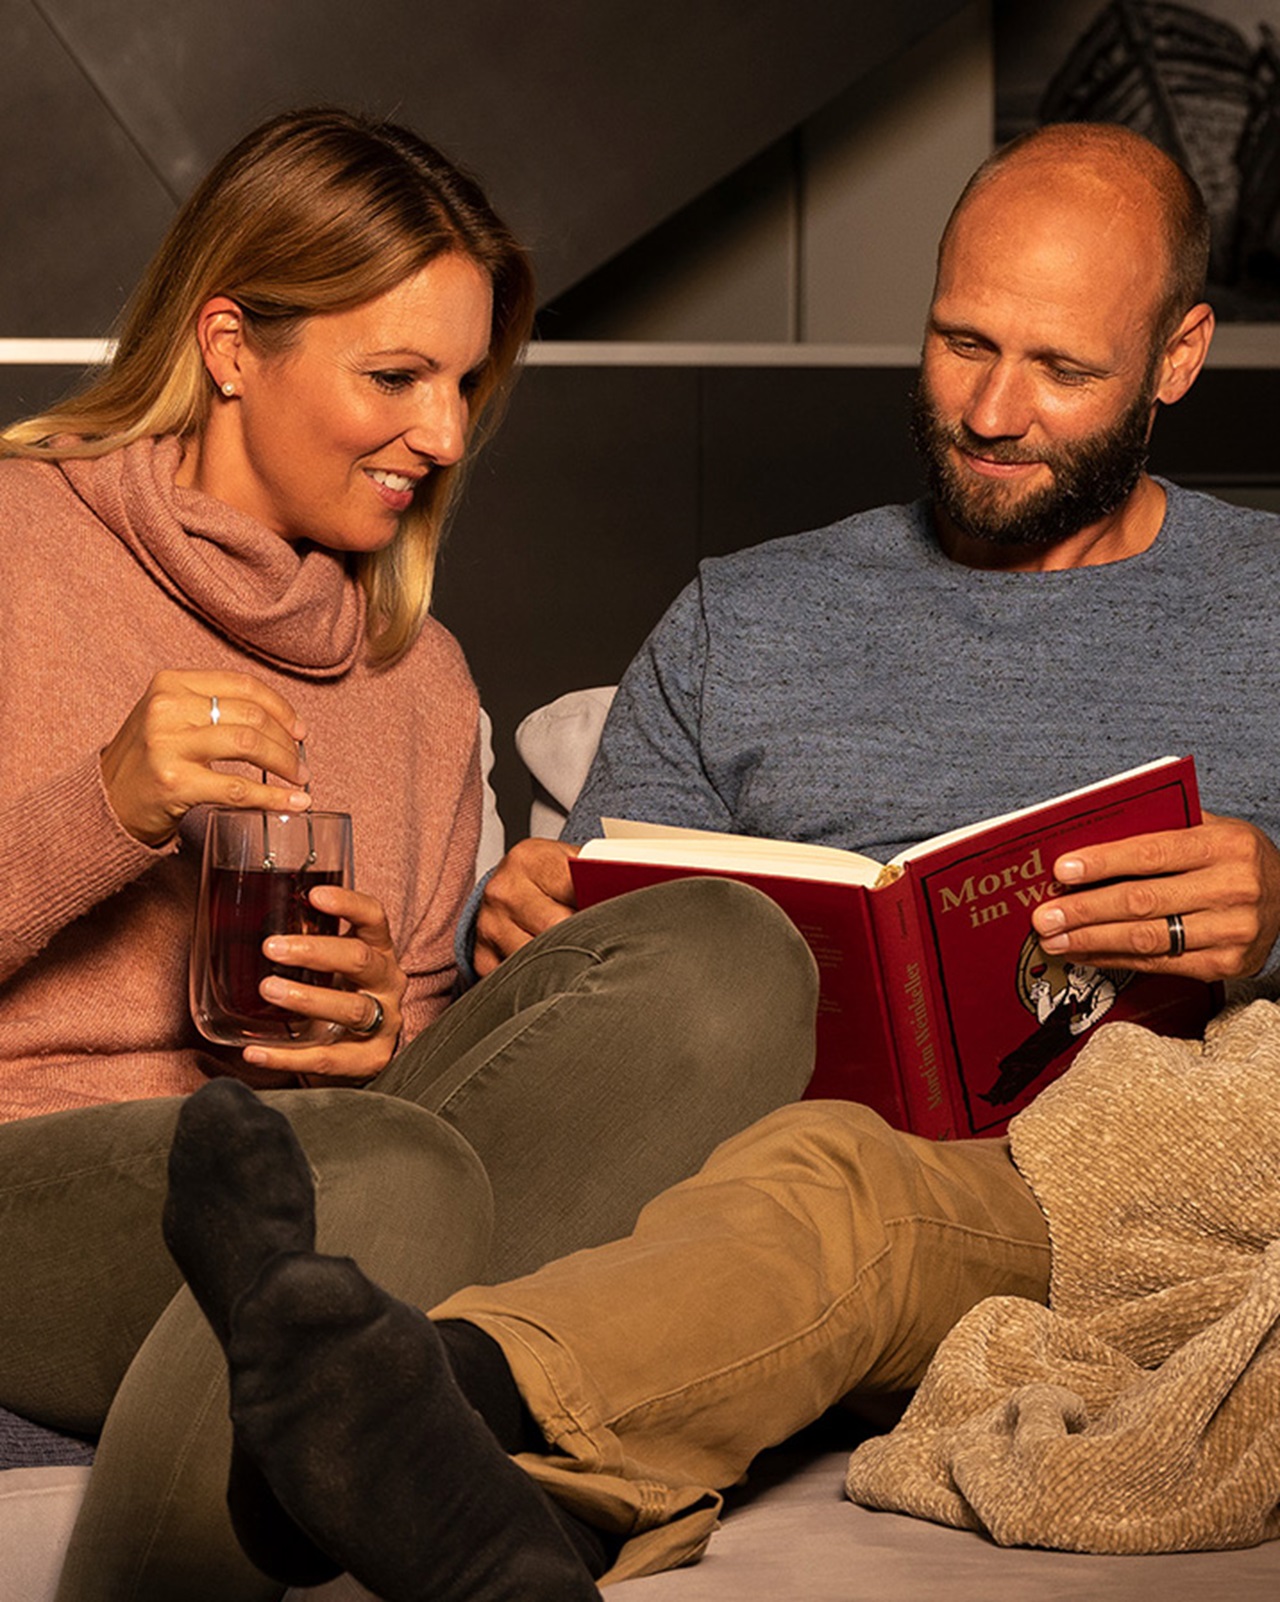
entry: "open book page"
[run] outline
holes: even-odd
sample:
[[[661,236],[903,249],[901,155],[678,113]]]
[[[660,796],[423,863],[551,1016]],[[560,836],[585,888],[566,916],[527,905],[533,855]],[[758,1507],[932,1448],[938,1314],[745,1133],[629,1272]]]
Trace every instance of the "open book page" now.
[[[1108,788],[1117,783],[1177,763],[1181,758],[1167,756],[1112,775],[1106,778],[1002,815],[986,818],[944,833],[913,845],[890,860],[889,868],[897,869],[916,858],[943,847],[1058,805]]]
[[[1075,799],[1086,797],[1120,782],[1173,764],[1181,759],[1167,756],[1006,814],[985,818],[913,845],[884,865],[857,853],[823,845],[777,840],[614,818],[602,819],[605,839],[589,842],[583,848],[584,856],[687,868],[706,868],[729,873],[763,873],[872,887],[898,879],[905,865],[936,850]]]
[[[693,868],[704,867],[726,872],[754,872],[869,886],[877,883],[884,871],[882,865],[867,857],[833,847],[797,842],[781,841],[618,819],[601,819],[606,839],[588,842],[583,848],[583,856]]]

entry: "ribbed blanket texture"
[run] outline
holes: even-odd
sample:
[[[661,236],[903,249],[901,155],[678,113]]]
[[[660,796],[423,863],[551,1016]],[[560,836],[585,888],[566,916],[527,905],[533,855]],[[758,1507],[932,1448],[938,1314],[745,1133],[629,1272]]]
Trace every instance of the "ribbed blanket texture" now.
[[[1129,1023],[1103,1027],[1064,1077],[1048,1088],[1011,1125],[1013,1156],[1047,1216],[1054,1250],[1050,1309],[1014,1298],[992,1298],[976,1306],[947,1336],[898,1428],[856,1450],[845,1487],[853,1501],[987,1532],[997,1543],[1119,1555],[1254,1545],[1280,1534],[1280,1010],[1259,1000],[1215,1020],[1203,1043],[1164,1038]]]

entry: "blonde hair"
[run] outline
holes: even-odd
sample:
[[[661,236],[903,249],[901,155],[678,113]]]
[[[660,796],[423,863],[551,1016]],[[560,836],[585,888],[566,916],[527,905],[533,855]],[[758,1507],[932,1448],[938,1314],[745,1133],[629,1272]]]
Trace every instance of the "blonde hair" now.
[[[217,163],[180,211],[122,316],[115,355],[109,366],[72,396],[0,433],[0,455],[60,459],[103,456],[146,436],[199,436],[209,414],[213,392],[196,337],[197,314],[210,297],[224,294],[240,305],[248,339],[268,355],[289,349],[307,316],[351,308],[383,294],[443,254],[458,253],[475,262],[493,286],[490,354],[470,399],[469,452],[492,430],[514,379],[535,311],[532,277],[526,256],[475,182],[409,129],[325,107],[280,115],[250,133]],[[412,644],[429,610],[436,558],[461,475],[461,465],[433,470],[388,548],[356,558],[356,571],[368,599],[370,657],[391,663]]]

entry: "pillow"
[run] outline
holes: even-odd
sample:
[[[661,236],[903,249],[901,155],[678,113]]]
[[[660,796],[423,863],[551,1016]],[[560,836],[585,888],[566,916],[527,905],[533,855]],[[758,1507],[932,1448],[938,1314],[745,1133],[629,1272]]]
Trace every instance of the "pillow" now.
[[[516,729],[516,749],[535,781],[529,834],[549,838],[558,837],[590,768],[616,688],[609,686],[572,691],[529,714]]]

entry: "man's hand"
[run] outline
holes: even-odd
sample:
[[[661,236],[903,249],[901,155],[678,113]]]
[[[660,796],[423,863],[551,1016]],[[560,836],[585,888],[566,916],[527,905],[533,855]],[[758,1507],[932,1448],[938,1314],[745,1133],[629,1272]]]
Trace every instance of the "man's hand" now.
[[[1180,974],[1209,981],[1253,975],[1262,967],[1280,930],[1280,850],[1258,829],[1245,821],[1206,815],[1203,824],[1189,829],[1148,834],[1068,853],[1054,861],[1054,875],[1065,894],[1040,904],[1032,920],[1045,952],[1098,966]],[[1185,935],[1185,954],[1171,957],[1168,915],[1182,917]]]
[[[487,884],[477,919],[474,966],[481,978],[495,970],[501,961],[546,929],[570,916],[577,909],[568,862],[580,849],[555,840],[528,838],[510,849]]]

